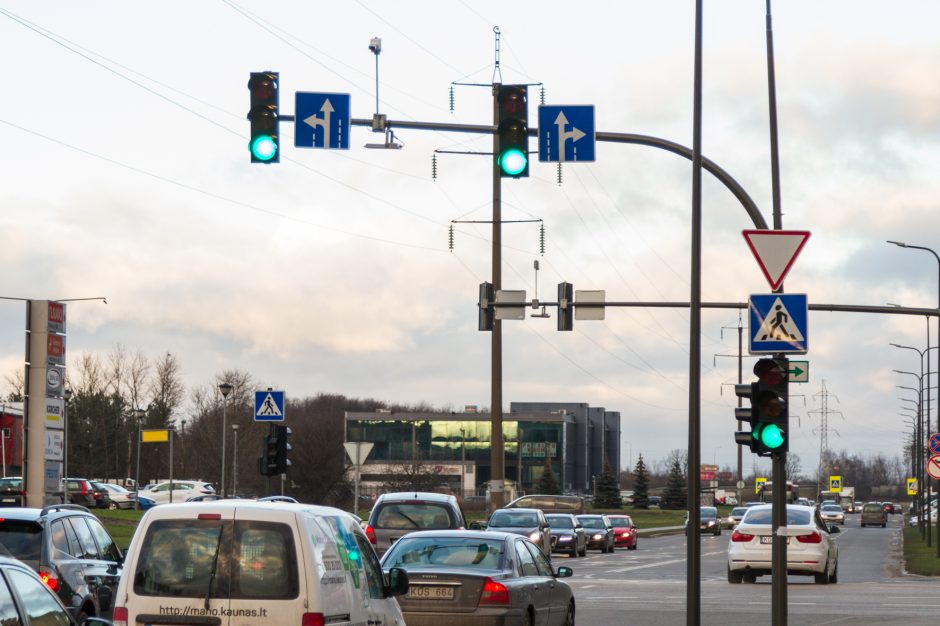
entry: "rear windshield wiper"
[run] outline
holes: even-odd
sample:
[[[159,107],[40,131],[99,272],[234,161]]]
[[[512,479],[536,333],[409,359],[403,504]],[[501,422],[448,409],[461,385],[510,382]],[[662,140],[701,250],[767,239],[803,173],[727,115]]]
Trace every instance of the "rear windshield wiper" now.
[[[421,526],[414,520],[405,514],[399,511],[395,511],[398,515],[402,517],[412,524],[413,526],[417,528],[421,528]]]
[[[208,586],[207,593],[205,599],[204,608],[208,611],[213,583],[216,576],[216,572],[221,544],[222,536],[224,529],[224,522],[220,527],[217,539],[217,545],[214,553]]]

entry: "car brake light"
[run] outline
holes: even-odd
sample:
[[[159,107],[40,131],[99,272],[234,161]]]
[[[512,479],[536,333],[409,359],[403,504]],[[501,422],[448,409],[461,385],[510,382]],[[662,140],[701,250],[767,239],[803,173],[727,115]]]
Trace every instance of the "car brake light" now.
[[[113,611],[112,620],[114,626],[127,626],[128,616],[128,612],[126,607],[115,607]]]
[[[732,532],[731,541],[734,542],[746,542],[751,541],[754,537],[754,535],[747,534],[736,530]]]
[[[821,537],[820,533],[814,531],[812,534],[806,535],[800,535],[796,537],[798,542],[803,543],[811,543],[815,544],[817,543],[821,543]]]
[[[83,495],[87,495],[87,485],[83,480],[81,483],[82,487],[81,494]]]
[[[54,592],[58,590],[59,586],[59,581],[53,569],[46,566],[40,566],[39,571],[39,575],[43,583],[47,585]]]
[[[217,513],[201,513],[197,515],[197,519],[202,520],[221,520],[221,514]]]
[[[374,528],[370,525],[367,525],[364,531],[367,537],[371,544],[377,545],[377,540]]]
[[[486,577],[483,586],[479,604],[496,605],[506,605],[510,604],[510,595],[507,587],[501,583],[493,580],[489,577]]]
[[[304,613],[302,616],[302,626],[325,626],[325,619],[323,613]]]

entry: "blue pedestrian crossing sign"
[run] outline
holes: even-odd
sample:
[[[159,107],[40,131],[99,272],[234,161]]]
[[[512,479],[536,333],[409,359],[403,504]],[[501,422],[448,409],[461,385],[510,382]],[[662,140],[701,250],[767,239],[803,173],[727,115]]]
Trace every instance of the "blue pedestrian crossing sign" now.
[[[295,103],[295,147],[330,149],[349,149],[350,113],[350,94],[328,93],[296,92]]]
[[[784,353],[795,354],[805,354],[808,350],[808,303],[806,294],[781,294],[771,294],[751,295],[749,299],[749,324],[750,330],[749,353],[754,354]]]
[[[593,105],[540,105],[538,116],[539,146],[539,162],[595,162],[595,114]]]
[[[284,421],[285,417],[285,391],[274,391],[269,389],[261,391],[255,391],[255,421]]]

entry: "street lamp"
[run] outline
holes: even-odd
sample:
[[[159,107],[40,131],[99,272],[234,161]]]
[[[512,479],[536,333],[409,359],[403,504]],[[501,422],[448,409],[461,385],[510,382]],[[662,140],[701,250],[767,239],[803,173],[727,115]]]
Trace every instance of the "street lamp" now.
[[[917,428],[916,437],[916,456],[917,460],[915,476],[918,478],[918,493],[916,497],[918,504],[918,510],[922,512],[925,500],[923,481],[924,477],[924,450],[923,441],[924,435],[923,412],[923,372],[919,375],[913,372],[898,370],[892,370],[893,372],[901,374],[910,375],[918,379],[919,385],[919,389],[897,386],[900,388],[905,388],[914,391],[918,394]],[[919,526],[923,540],[926,531],[926,536],[929,546],[931,540],[929,532],[924,525],[923,516],[920,515]],[[929,523],[929,514],[928,519],[927,523]]]
[[[139,476],[140,470],[140,455],[141,433],[141,428],[142,422],[146,415],[146,411],[139,409],[135,409],[134,414],[137,424],[137,435],[136,458],[135,489],[135,509],[140,509],[139,500],[140,480]]]
[[[221,468],[220,487],[220,493],[224,498],[225,494],[225,462],[226,440],[226,416],[227,398],[233,390],[233,385],[227,382],[223,382],[217,386],[223,397],[223,409],[222,432]]]
[[[237,437],[239,426],[238,424],[232,424],[233,436],[233,468],[232,491],[232,496],[237,498]]]

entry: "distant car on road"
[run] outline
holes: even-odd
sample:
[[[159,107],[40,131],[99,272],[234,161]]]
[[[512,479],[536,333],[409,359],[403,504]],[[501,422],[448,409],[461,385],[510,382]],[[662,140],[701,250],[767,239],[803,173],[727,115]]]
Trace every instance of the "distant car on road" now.
[[[368,518],[368,523],[365,528],[366,535],[375,548],[376,553],[381,557],[394,543],[410,533],[421,530],[453,530],[465,528],[466,524],[463,513],[456,498],[451,495],[428,492],[411,492],[382,493],[376,500]]]
[[[722,525],[718,517],[718,512],[716,507],[702,506],[699,510],[699,524],[702,531],[711,533],[715,536],[720,536]],[[688,528],[689,520],[687,514],[685,519],[686,533],[688,534]]]
[[[588,539],[587,548],[592,549],[599,549],[603,553],[610,553],[615,551],[615,542],[613,528],[609,519],[606,515],[585,514],[587,515],[576,516],[583,526]]]
[[[629,515],[613,514],[608,514],[608,518],[613,528],[614,538],[614,543],[616,547],[625,547],[630,550],[636,550],[638,547],[638,530],[634,524],[632,519]]]
[[[742,519],[749,507],[734,507],[727,517],[722,518],[721,522],[723,528],[733,529]]]
[[[864,505],[861,510],[860,524],[863,528],[869,525],[879,525],[886,528],[887,522],[887,513],[881,503],[877,502],[869,502]]]
[[[586,556],[587,538],[583,526],[573,514],[547,514],[546,518],[550,527],[552,546],[552,552],[566,552],[573,558]]]
[[[837,504],[824,504],[819,510],[823,520],[827,522],[837,523],[841,525],[845,525],[845,514],[841,506]]]
[[[505,508],[493,512],[487,522],[487,530],[516,534],[525,536],[542,550],[546,558],[550,559],[552,548],[552,536],[550,526],[543,512],[539,509]]]

